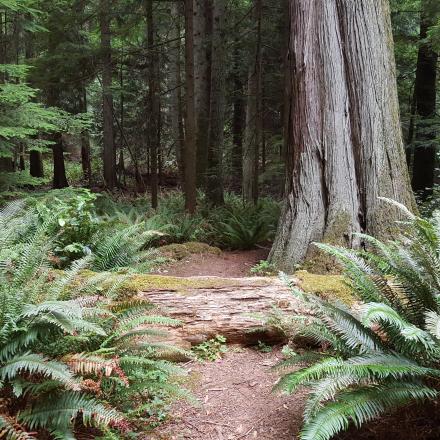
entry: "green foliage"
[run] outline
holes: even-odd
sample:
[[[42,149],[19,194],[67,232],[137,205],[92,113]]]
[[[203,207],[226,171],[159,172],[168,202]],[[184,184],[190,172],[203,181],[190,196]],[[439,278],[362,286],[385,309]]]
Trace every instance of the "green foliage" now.
[[[64,362],[37,352],[36,348],[41,344],[48,345],[67,336],[79,338],[94,335],[105,335],[104,329],[89,318],[94,314],[97,298],[64,300],[64,290],[82,267],[80,262],[58,280],[50,282],[51,276],[47,259],[50,239],[47,235],[48,224],[37,225],[35,214],[30,212],[24,217],[21,204],[16,202],[3,209],[0,213],[0,366],[1,392],[6,393],[11,389],[10,404],[1,410],[1,415],[13,421],[2,428],[2,435],[7,432],[11,435],[20,435],[14,427],[22,425],[32,431],[41,428],[67,435],[72,426],[73,417],[80,414],[85,424],[117,423],[123,419],[115,410],[107,408],[92,398],[81,393],[81,381]],[[13,409],[22,407],[22,411],[17,414]]]
[[[211,223],[213,226],[213,240],[218,246],[234,249],[252,249],[257,245],[269,241],[274,235],[279,215],[279,208],[277,204],[270,199],[261,199],[257,205],[243,203],[239,198],[235,197],[229,196],[227,200],[224,208],[219,208],[216,212],[211,215]]]
[[[352,310],[341,304],[328,302],[314,295],[293,289],[293,293],[311,310],[311,315],[295,317],[295,333],[320,346],[321,350],[288,357],[279,367],[289,369],[295,366],[295,371],[285,374],[276,387],[290,393],[305,385],[311,389],[305,408],[305,422],[301,435],[304,440],[327,440],[352,424],[359,426],[388,411],[394,410],[411,402],[438,398],[438,386],[440,354],[440,303],[438,295],[440,288],[440,218],[437,213],[431,221],[415,217],[405,211],[409,217],[399,240],[385,244],[369,236],[361,235],[362,239],[375,249],[375,253],[353,251],[323,244],[317,245],[340,261],[345,271],[347,282],[362,304],[359,308]]]
[[[221,359],[223,355],[227,350],[226,342],[226,338],[220,335],[216,335],[215,337],[204,342],[192,348],[192,350],[197,358],[202,361],[215,361]]]
[[[27,431],[47,430],[57,438],[73,438],[74,420],[81,421],[83,425],[112,429],[120,435],[137,429],[135,412],[146,424],[153,411],[155,420],[160,412],[169,402],[172,397],[186,395],[175,381],[182,371],[162,358],[177,350],[159,342],[166,334],[165,327],[179,325],[177,321],[153,313],[151,304],[141,300],[116,301],[117,290],[126,278],[118,277],[113,285],[103,287],[107,273],[84,278],[81,273],[89,264],[92,257],[76,261],[67,271],[54,273],[51,268],[50,251],[53,247],[53,219],[47,214],[43,219],[40,211],[30,209],[23,213],[23,202],[13,202],[0,212],[0,375],[1,390],[8,399],[0,411],[0,434],[22,435],[24,439]]]
[[[277,271],[275,266],[268,261],[266,260],[260,260],[260,262],[253,266],[250,271],[253,274],[259,275],[268,276],[274,275]]]

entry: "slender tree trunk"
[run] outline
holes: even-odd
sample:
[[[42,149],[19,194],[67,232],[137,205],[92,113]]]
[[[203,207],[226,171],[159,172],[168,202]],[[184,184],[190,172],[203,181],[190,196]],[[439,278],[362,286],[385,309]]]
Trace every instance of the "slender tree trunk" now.
[[[212,0],[194,0],[194,70],[195,92],[196,132],[197,156],[197,183],[199,187],[204,186],[206,182],[206,175],[208,164],[209,135],[211,83],[211,62],[212,56],[211,51],[212,41]]]
[[[256,203],[258,200],[258,183],[259,153],[261,141],[261,125],[259,120],[261,117],[261,110],[259,107],[259,98],[261,91],[261,30],[262,8],[262,0],[254,0],[254,21],[256,30],[255,37],[255,42],[252,54],[248,77],[247,98],[246,118],[245,141],[243,153],[243,196],[246,201]]]
[[[150,115],[148,121],[148,135],[151,161],[150,168],[151,201],[153,209],[156,209],[158,205],[158,154],[160,134],[160,95],[159,72],[159,62],[157,50],[154,48],[155,40],[155,26],[153,14],[153,0],[146,0],[146,8],[148,40],[148,78],[149,100]]]
[[[391,198],[413,209],[414,203],[409,182],[401,133],[388,0],[364,0],[360,3],[349,0],[290,0],[290,28],[288,89],[290,100],[287,118],[287,170],[286,197],[276,239],[269,259],[286,270],[291,270],[307,256],[324,269],[329,268],[324,258],[308,250],[311,242],[320,241],[355,247],[361,243],[352,233],[362,231],[383,238],[391,235],[395,229],[394,221],[400,218],[399,210],[380,200],[379,196]]]
[[[91,162],[90,139],[89,134],[86,130],[81,133],[81,159],[83,175],[85,181],[88,185],[90,187],[92,183],[91,180]],[[80,100],[80,113],[87,113],[87,93],[84,85],[82,88],[82,96]]]
[[[54,143],[52,144],[53,162],[53,180],[52,184],[53,188],[58,189],[69,186],[66,175],[62,137],[60,133],[56,133],[50,136],[50,140]],[[52,107],[56,107],[59,106],[59,85],[51,84],[47,92],[47,104]],[[50,41],[49,46],[53,48],[56,43],[51,38]]]
[[[234,186],[237,185],[237,189],[241,191],[241,185],[243,173],[243,132],[245,113],[243,86],[243,82],[240,73],[240,69],[241,59],[238,45],[239,41],[235,40],[234,57],[233,81],[234,85],[233,98],[232,136],[233,138],[232,163],[231,162],[232,172],[232,179]]]
[[[225,0],[215,0],[213,8],[212,55],[211,71],[209,137],[208,162],[206,185],[208,200],[214,205],[220,205],[224,203],[223,166],[223,150],[225,109],[226,95],[225,97],[226,78],[226,40],[225,35],[226,5]]]
[[[184,188],[185,194],[185,207],[188,212],[192,214],[196,211],[196,145],[196,132],[195,111],[194,88],[194,40],[193,17],[193,0],[185,0],[185,69],[186,91],[185,143],[184,156],[185,182]]]
[[[104,179],[106,188],[110,190],[114,189],[117,183],[116,168],[116,154],[114,142],[113,111],[112,75],[113,77],[112,60],[111,35],[110,23],[111,24],[110,12],[111,10],[111,4],[110,0],[100,0],[100,9],[99,13],[101,40],[102,78],[102,95],[103,117],[103,151]]]
[[[170,51],[171,67],[170,66],[169,86],[171,98],[170,105],[171,134],[175,147],[177,161],[179,169],[180,180],[183,184],[184,178],[184,170],[182,156],[184,145],[184,138],[182,118],[182,113],[181,60],[181,43],[180,39],[181,35],[180,16],[179,3],[173,2],[171,6],[171,13],[173,22],[172,27],[171,39],[175,40]]]
[[[436,109],[437,75],[438,53],[434,50],[429,41],[426,41],[429,28],[436,24],[436,18],[432,7],[434,4],[433,0],[422,0],[422,6],[420,32],[420,43],[418,54],[415,89],[416,124],[415,145],[413,163],[413,174],[412,183],[414,191],[420,191],[422,197],[425,198],[432,194],[435,178],[435,171],[437,163],[436,152],[437,154],[437,134],[435,130],[432,126],[432,120],[435,116]],[[436,8],[440,13],[440,4]]]
[[[31,176],[34,177],[40,178],[44,177],[44,172],[43,168],[42,155],[40,151],[31,150],[29,154],[29,171]]]

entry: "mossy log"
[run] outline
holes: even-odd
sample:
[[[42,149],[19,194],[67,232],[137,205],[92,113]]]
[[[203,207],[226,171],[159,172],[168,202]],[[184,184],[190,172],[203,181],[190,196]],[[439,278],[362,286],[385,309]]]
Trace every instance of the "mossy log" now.
[[[139,295],[156,305],[163,314],[178,319],[182,322],[182,327],[171,329],[168,341],[183,347],[188,347],[202,342],[217,335],[225,336],[228,342],[246,345],[253,344],[262,341],[275,343],[283,341],[286,337],[279,332],[264,325],[265,317],[275,307],[288,313],[297,314],[301,312],[299,303],[278,278],[253,278],[227,279],[212,277],[193,277],[182,279],[184,289],[166,287],[160,288],[149,286],[143,289],[140,284]],[[163,277],[167,279],[162,283],[166,286],[169,277]]]

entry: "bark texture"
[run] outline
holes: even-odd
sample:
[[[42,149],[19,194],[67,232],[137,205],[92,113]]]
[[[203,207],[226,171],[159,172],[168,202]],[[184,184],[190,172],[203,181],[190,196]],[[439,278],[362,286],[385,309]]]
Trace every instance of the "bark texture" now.
[[[301,307],[297,300],[283,283],[277,279],[241,278],[243,279],[218,279],[227,286],[215,288],[194,288],[181,292],[167,289],[142,291],[139,295],[155,304],[164,314],[180,320],[183,325],[170,331],[170,341],[182,345],[193,345],[198,344],[217,335],[221,335],[227,338],[228,343],[253,344],[259,341],[278,341],[283,340],[284,336],[273,329],[264,328],[264,321],[274,306],[289,314],[300,312]],[[188,280],[196,280],[195,277]]]
[[[322,241],[351,246],[359,245],[352,233],[363,231],[379,237],[388,236],[395,228],[393,222],[400,217],[395,208],[379,200],[379,196],[391,198],[412,208],[413,201],[405,159],[400,126],[389,8],[387,0],[365,0],[359,3],[348,0],[289,0],[290,34],[287,83],[286,90],[289,95],[289,105],[286,109],[286,146],[287,166],[286,199],[276,239],[269,259],[288,271],[307,256],[311,241]]]

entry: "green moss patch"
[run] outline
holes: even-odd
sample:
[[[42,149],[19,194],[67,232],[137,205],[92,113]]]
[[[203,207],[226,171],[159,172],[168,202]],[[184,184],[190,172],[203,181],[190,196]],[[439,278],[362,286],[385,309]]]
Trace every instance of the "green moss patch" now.
[[[158,250],[162,256],[176,260],[181,260],[193,254],[203,254],[220,255],[221,251],[218,247],[213,247],[205,243],[195,242],[188,242],[181,244],[172,244],[164,246],[158,249]]]
[[[349,305],[353,304],[356,300],[351,290],[346,284],[342,275],[328,275],[314,274],[303,270],[295,273],[295,275],[300,281],[299,287],[306,292],[315,294],[321,297],[329,300],[333,299],[333,300],[337,299]]]

